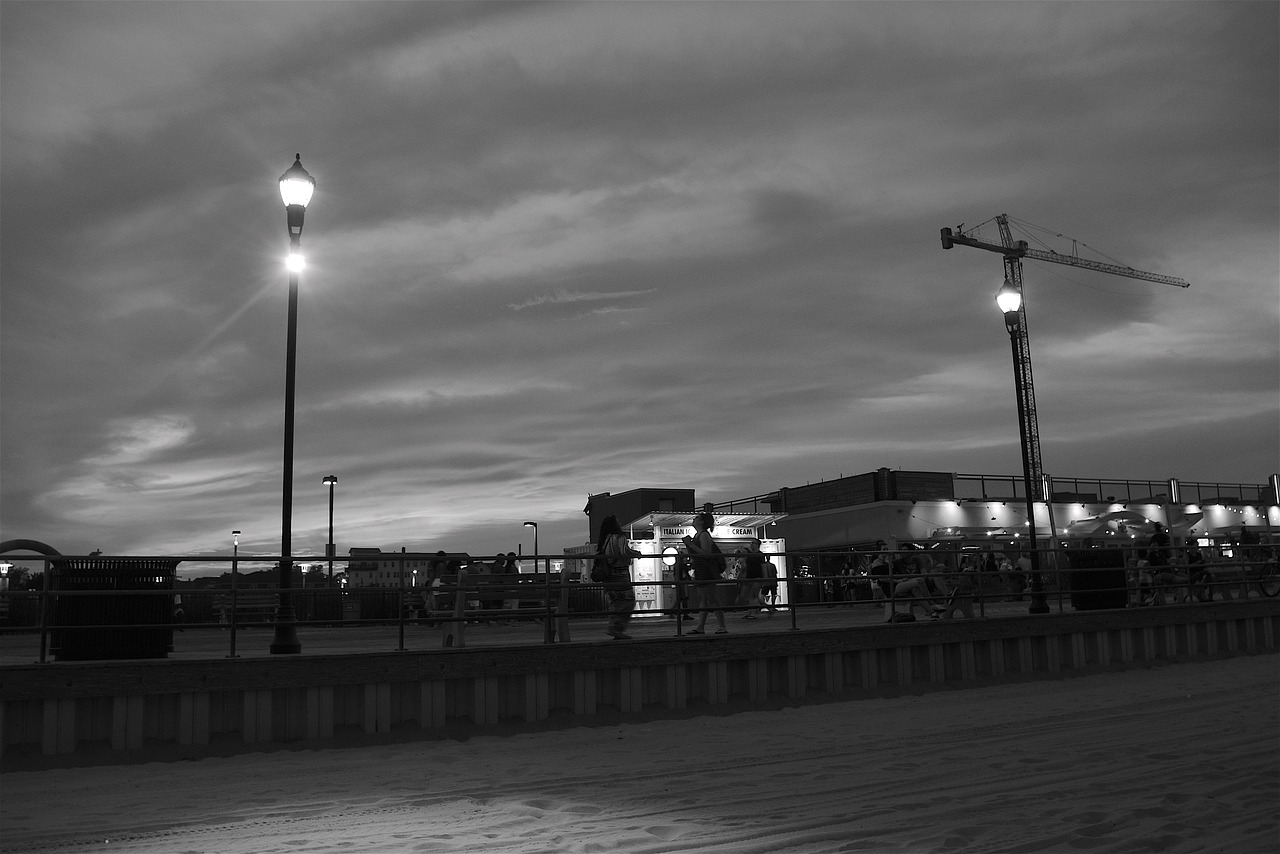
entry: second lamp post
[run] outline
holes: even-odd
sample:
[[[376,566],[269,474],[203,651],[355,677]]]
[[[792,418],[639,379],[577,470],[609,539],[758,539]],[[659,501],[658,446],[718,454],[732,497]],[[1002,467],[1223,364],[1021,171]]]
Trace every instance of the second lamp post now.
[[[290,246],[286,264],[289,274],[288,317],[286,351],[286,370],[281,559],[279,566],[279,602],[276,617],[274,638],[269,648],[270,654],[297,654],[302,651],[296,632],[296,619],[292,597],[291,515],[292,511],[295,381],[296,365],[297,311],[299,274],[304,265],[300,241],[306,207],[314,191],[316,181],[300,164],[300,155],[296,155],[295,162],[279,179],[280,194],[286,208]]]
[[[326,554],[328,561],[328,584],[332,586],[333,576],[333,565],[335,554],[333,527],[334,495],[338,478],[334,475],[328,475],[324,477],[323,482],[329,489],[328,538],[326,549]]]

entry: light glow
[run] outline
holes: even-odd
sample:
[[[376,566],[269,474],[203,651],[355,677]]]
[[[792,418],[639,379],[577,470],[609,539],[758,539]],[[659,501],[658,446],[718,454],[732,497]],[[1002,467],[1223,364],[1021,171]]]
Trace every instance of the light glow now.
[[[315,187],[315,179],[302,167],[299,155],[293,165],[280,177],[279,184],[281,197],[286,207],[297,205],[305,208],[313,194]]]
[[[292,252],[286,257],[285,264],[286,268],[291,272],[302,272],[305,268],[305,258],[300,252]]]
[[[999,308],[1003,313],[1017,312],[1021,306],[1022,296],[1019,290],[1015,288],[1010,280],[1006,279],[996,296],[996,301]]]

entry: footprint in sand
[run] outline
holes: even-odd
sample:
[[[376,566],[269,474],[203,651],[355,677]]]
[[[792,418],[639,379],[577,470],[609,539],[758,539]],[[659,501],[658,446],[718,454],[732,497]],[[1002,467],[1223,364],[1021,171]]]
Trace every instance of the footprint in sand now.
[[[644,831],[649,834],[665,841],[669,841],[682,835],[683,831],[677,827],[669,825],[656,825],[643,828]]]

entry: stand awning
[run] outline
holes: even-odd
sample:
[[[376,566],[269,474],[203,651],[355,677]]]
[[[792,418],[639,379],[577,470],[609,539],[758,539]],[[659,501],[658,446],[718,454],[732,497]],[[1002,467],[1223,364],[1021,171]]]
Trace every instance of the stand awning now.
[[[652,532],[659,531],[663,528],[682,528],[692,526],[694,518],[699,515],[701,511],[685,511],[683,512],[652,512],[644,515],[623,526],[634,532]],[[755,531],[786,517],[787,513],[713,513],[716,531],[723,528],[736,529],[751,529]]]

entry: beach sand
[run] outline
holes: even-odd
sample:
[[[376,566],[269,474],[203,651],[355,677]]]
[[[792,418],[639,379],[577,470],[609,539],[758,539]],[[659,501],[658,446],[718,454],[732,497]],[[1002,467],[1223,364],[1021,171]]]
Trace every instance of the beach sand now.
[[[195,761],[10,772],[0,777],[4,851],[137,852],[247,854],[278,852],[728,852],[739,854],[834,852],[1268,852],[1280,850],[1280,656],[1261,655],[1038,680],[730,714],[323,750],[285,750]]]

